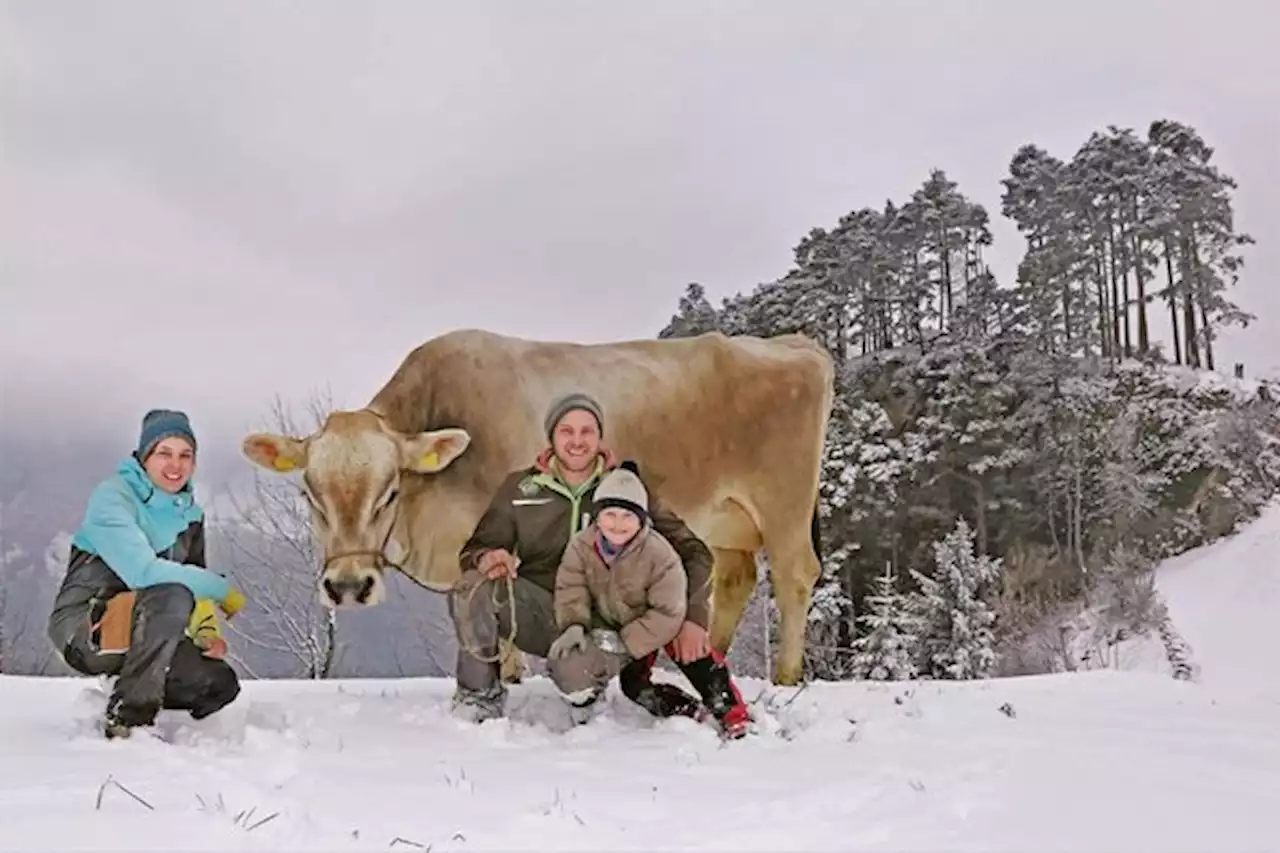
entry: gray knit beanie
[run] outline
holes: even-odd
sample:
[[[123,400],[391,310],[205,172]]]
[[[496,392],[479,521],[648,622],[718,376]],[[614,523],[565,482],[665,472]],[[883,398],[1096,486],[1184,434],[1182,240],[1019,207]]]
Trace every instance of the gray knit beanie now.
[[[579,392],[575,392],[567,395],[555,401],[549,409],[545,419],[544,426],[547,437],[551,440],[556,427],[562,418],[569,412],[575,410],[583,410],[591,414],[596,420],[601,438],[604,434],[603,413],[601,406],[594,398],[587,394]]]
[[[628,510],[639,516],[642,522],[648,519],[648,496],[646,488],[638,475],[628,468],[617,468],[607,474],[596,488],[593,497],[593,508],[596,513],[607,507],[616,507]]]

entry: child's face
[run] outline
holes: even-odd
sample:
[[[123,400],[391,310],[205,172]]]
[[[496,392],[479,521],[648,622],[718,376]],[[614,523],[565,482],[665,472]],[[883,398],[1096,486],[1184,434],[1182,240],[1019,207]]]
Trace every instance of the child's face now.
[[[597,523],[602,533],[611,544],[618,546],[625,544],[637,533],[640,527],[640,520],[638,516],[628,510],[617,507],[606,507],[598,513]]]

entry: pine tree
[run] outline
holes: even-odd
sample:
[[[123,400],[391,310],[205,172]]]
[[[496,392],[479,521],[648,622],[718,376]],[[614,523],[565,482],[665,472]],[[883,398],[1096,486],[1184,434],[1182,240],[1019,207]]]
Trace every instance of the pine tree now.
[[[1250,235],[1235,232],[1231,191],[1236,188],[1235,180],[1210,163],[1215,150],[1192,128],[1176,121],[1161,119],[1151,122],[1147,138],[1153,150],[1152,165],[1159,188],[1159,201],[1164,209],[1157,226],[1164,244],[1169,281],[1166,294],[1176,328],[1180,306],[1184,363],[1214,370],[1213,342],[1218,328],[1237,323],[1245,327],[1255,317],[1226,299],[1225,290],[1236,283],[1244,262],[1238,250],[1255,242]],[[1176,286],[1173,271],[1179,271]]]
[[[939,570],[917,575],[908,604],[924,619],[917,668],[924,677],[967,678],[990,670],[985,637],[1016,642],[1014,632],[1096,588],[1093,578],[1119,542],[1155,560],[1224,535],[1267,503],[1280,483],[1280,412],[1266,387],[1251,389],[1199,371],[1167,369],[1158,330],[1172,327],[1172,361],[1213,369],[1217,334],[1251,318],[1227,300],[1252,238],[1236,231],[1231,195],[1236,183],[1213,164],[1211,147],[1188,125],[1158,119],[1145,134],[1111,125],[1091,134],[1065,159],[1029,142],[1016,149],[1003,184],[1000,212],[1015,223],[1027,243],[1016,281],[998,290],[982,257],[991,240],[987,213],[938,168],[909,197],[867,205],[865,199],[830,224],[808,229],[794,247],[785,272],[711,305],[702,287],[690,284],[662,338],[716,329],[729,336],[802,332],[827,349],[837,376],[819,490],[823,567],[807,628],[811,642],[805,666],[822,677],[841,678],[883,566],[932,566],[957,517],[969,518],[975,542]],[[1000,625],[994,628],[977,574],[1001,574]],[[969,551],[1006,560],[987,564]]]
[[[680,301],[677,312],[669,323],[658,334],[659,338],[693,337],[707,332],[720,330],[719,314],[706,298],[705,289],[700,283],[689,283]]]
[[[869,611],[856,619],[868,629],[852,643],[853,657],[852,672],[853,678],[882,681],[912,680],[918,676],[918,670],[915,662],[921,627],[919,619],[908,610],[907,597],[896,589],[895,578],[890,565],[886,563],[886,570],[875,580],[875,592],[865,598]]]
[[[973,532],[962,517],[954,529],[933,546],[937,577],[931,578],[913,569],[911,573],[921,589],[912,595],[908,607],[909,611],[926,626],[920,647],[920,670],[936,678],[959,680],[989,677],[996,664],[994,627],[995,615],[990,599],[1003,568],[1001,559],[975,554]]]

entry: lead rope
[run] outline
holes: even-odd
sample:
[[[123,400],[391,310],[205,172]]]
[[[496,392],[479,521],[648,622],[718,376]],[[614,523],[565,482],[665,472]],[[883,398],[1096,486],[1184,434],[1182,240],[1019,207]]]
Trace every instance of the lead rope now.
[[[485,663],[500,663],[504,660],[501,641],[499,641],[497,650],[493,656],[483,654],[478,651],[478,644],[473,642],[474,636],[469,618],[472,600],[480,588],[485,585],[485,580],[481,580],[469,590],[464,600],[464,611],[459,628],[459,643],[468,653]],[[510,616],[511,630],[506,640],[513,648],[517,634],[517,624],[512,575],[504,576]],[[490,589],[491,604],[496,612],[500,604],[497,597],[499,585],[495,584]],[[519,566],[518,547],[511,554]],[[576,501],[573,512],[578,513]]]
[[[500,636],[496,651],[492,657],[479,651],[474,635],[470,616],[472,612],[472,601],[479,590],[486,585],[488,579],[482,579],[471,587],[464,599],[463,613],[459,615],[459,642],[468,653],[484,663],[500,663],[505,659]],[[508,574],[504,577],[510,620],[510,631],[505,640],[514,648],[518,626],[512,576]],[[498,599],[499,584],[492,583],[489,590],[490,602],[496,614],[501,605]]]

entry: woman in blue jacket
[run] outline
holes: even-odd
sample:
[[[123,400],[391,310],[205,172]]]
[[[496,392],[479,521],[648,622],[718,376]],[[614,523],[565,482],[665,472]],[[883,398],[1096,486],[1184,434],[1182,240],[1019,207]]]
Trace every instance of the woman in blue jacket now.
[[[206,567],[203,511],[195,501],[191,483],[197,444],[189,420],[183,412],[157,409],[144,416],[137,450],[120,464],[115,474],[97,485],[89,499],[84,520],[73,536],[67,573],[56,597],[48,625],[49,638],[68,665],[84,675],[118,675],[107,707],[105,730],[108,737],[127,735],[132,727],[152,724],[160,708],[189,711],[198,720],[228,705],[240,692],[236,673],[225,661],[206,656],[186,632],[197,599],[216,600],[228,617],[244,606],[245,597],[224,578]],[[101,627],[111,599],[132,592],[131,629],[123,652],[102,645]]]

